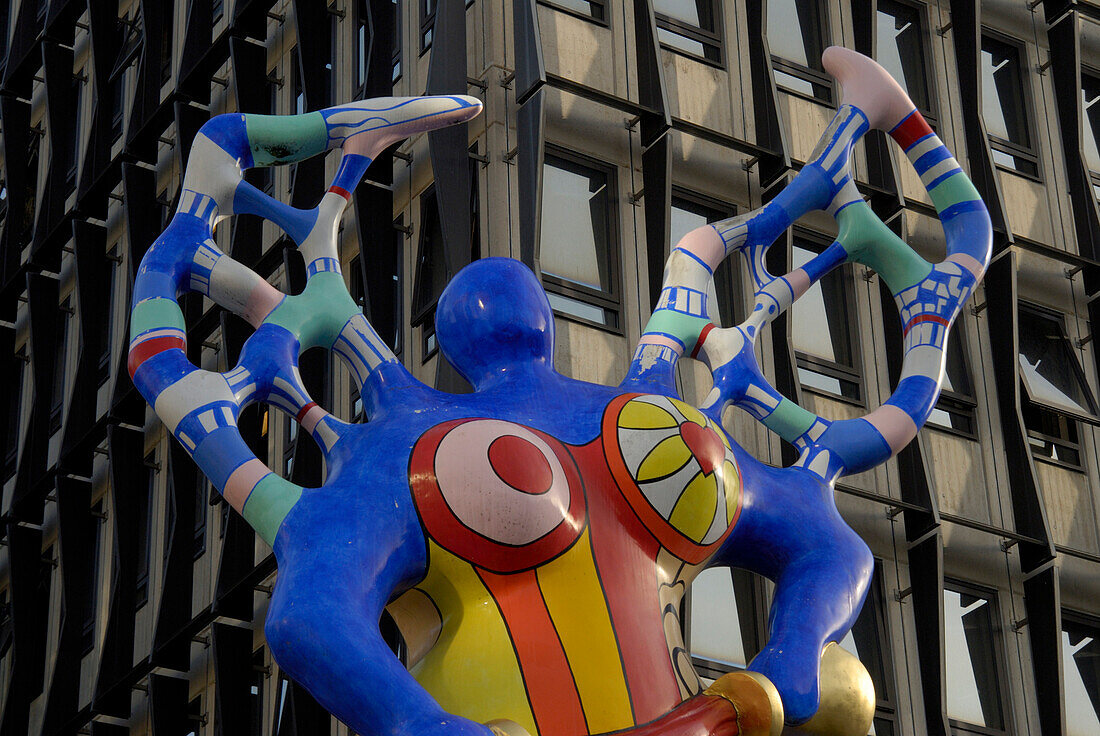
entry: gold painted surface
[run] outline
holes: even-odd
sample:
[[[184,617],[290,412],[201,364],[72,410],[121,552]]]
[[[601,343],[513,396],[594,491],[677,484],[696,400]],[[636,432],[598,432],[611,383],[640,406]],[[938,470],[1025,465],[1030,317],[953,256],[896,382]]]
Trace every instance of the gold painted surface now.
[[[829,642],[823,651],[820,672],[820,688],[821,696],[819,710],[810,720],[796,728],[797,732],[826,736],[864,736],[869,732],[875,710],[876,698],[873,683],[867,670],[857,658],[834,642]]]
[[[736,712],[739,729],[739,736],[781,736],[784,724],[784,714],[781,700],[778,691],[768,678],[759,673],[746,670],[723,675],[704,691],[705,695],[721,697],[732,703]]]

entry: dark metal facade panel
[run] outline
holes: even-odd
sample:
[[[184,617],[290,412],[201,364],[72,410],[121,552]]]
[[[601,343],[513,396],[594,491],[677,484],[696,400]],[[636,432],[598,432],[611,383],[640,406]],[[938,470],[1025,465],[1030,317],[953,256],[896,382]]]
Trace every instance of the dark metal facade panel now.
[[[212,629],[213,654],[215,681],[215,699],[213,729],[214,736],[234,736],[257,733],[262,724],[252,724],[252,710],[240,706],[251,701],[250,689],[255,676],[252,670],[253,634],[251,629],[226,624],[214,623]]]
[[[113,168],[111,160],[113,103],[110,74],[121,41],[118,21],[112,4],[88,0],[88,22],[91,41],[91,63],[84,73],[90,73],[90,83],[85,84],[85,90],[91,90],[93,97],[90,129],[83,148],[82,164],[78,179],[77,194],[81,210],[84,214],[106,219],[109,186],[107,172]]]
[[[515,64],[515,94],[517,102],[522,103],[535,91],[546,83],[546,75],[537,10],[536,0],[513,0],[513,33]]]
[[[1073,212],[1073,221],[1079,253],[1094,260],[1100,258],[1100,210],[1087,163],[1084,158],[1082,128],[1090,123],[1084,117],[1081,98],[1082,82],[1081,77],[1080,20],[1074,12],[1063,17],[1047,30],[1050,46],[1051,73],[1054,89],[1054,100],[1058,114],[1064,160],[1069,188],[1068,192]],[[1100,283],[1090,283],[1089,291],[1094,294]]]
[[[68,407],[63,426],[63,439],[59,464],[60,470],[86,477],[92,476],[92,448],[102,437],[102,430],[93,436],[97,421],[97,391],[91,388],[99,385],[100,359],[107,345],[102,345],[102,326],[112,318],[109,300],[102,293],[103,285],[110,282],[110,272],[114,265],[106,256],[106,228],[80,220],[72,222],[76,286],[76,310],[79,317],[79,342],[76,372],[70,384]]]
[[[135,624],[139,524],[146,524],[146,519],[138,518],[138,509],[131,499],[135,493],[143,492],[147,482],[145,465],[135,459],[145,457],[143,432],[112,424],[108,429],[108,449],[110,461],[110,512],[114,518],[114,554],[111,573],[111,596],[105,636],[101,653],[92,706],[98,712],[121,718],[129,718],[131,705],[130,689],[138,677],[133,671]]]
[[[58,367],[54,358],[55,334],[59,318],[58,295],[58,282],[55,278],[33,273],[27,276],[29,306],[31,327],[30,334],[31,369],[34,380],[34,388],[31,401],[29,424],[20,456],[15,486],[11,503],[11,513],[17,519],[34,523],[42,523],[45,489],[50,482],[48,472],[48,450],[50,435],[50,420],[54,374]]]
[[[225,49],[216,47],[228,42],[228,37],[224,34],[213,40],[213,3],[209,0],[189,0],[188,5],[177,79],[177,90],[196,101],[209,105],[210,95],[210,77],[225,57]],[[243,92],[246,88],[238,86],[237,90]]]
[[[60,227],[67,217],[65,201],[71,187],[66,180],[70,166],[75,166],[77,128],[80,116],[73,115],[73,50],[48,41],[42,44],[42,54],[45,83],[50,154],[45,185],[38,211],[35,242],[29,257],[34,264],[55,272],[60,270],[62,241],[69,239],[70,229]]]
[[[37,3],[25,1],[19,3],[19,10],[15,17],[15,24],[10,39],[4,73],[2,89],[6,93],[27,99],[31,97],[34,67],[38,61],[35,47],[41,30],[41,23],[37,16]]]
[[[656,305],[661,291],[664,273],[664,265],[670,251],[672,175],[672,139],[670,134],[666,131],[642,152],[642,176],[644,196],[644,214],[646,241],[646,256],[648,271],[648,287],[649,304],[651,309]]]
[[[12,667],[0,727],[0,736],[26,736],[30,726],[30,702],[42,692],[45,662],[43,655],[47,641],[48,607],[48,587],[43,590],[43,583],[49,579],[42,552],[42,534],[40,529],[9,521],[7,532],[9,559],[11,567],[10,587],[13,626]]]
[[[470,209],[471,193],[468,152],[468,124],[463,123],[427,133],[443,240],[443,250],[448,280],[471,261],[472,218]],[[426,89],[428,94],[465,94],[467,90],[467,58],[465,4],[461,2],[443,2],[437,7]]]
[[[312,0],[294,0],[293,6],[297,39],[297,56],[302,74],[302,84],[308,111],[318,110],[333,104],[330,93],[329,72],[326,67],[332,60],[332,35],[331,28],[332,18],[325,3]]]
[[[88,554],[98,520],[91,515],[92,484],[88,481],[63,476],[57,482],[58,514],[58,540],[62,595],[62,617],[52,679],[49,687],[43,726],[43,734],[61,733],[62,727],[72,722],[79,708],[79,694],[84,623],[83,613],[89,600],[94,598],[95,567],[99,562]]]
[[[543,168],[545,145],[545,87],[540,87],[524,101],[517,114],[516,130],[517,134],[517,157],[520,260],[539,274],[539,246],[541,227]]]
[[[163,573],[162,593],[159,601],[153,635],[152,664],[185,672],[190,668],[191,640],[184,632],[193,615],[192,604],[194,577],[194,529],[200,501],[198,492],[200,476],[194,462],[179,443],[172,443],[167,454],[168,499],[170,525],[166,530],[166,552]]]
[[[20,261],[21,250],[28,242],[34,216],[34,193],[37,182],[37,171],[27,171],[27,153],[31,145],[31,136],[36,135],[30,128],[31,104],[3,94],[0,98],[0,121],[3,125],[4,177],[8,195],[2,240],[2,281],[5,293],[13,287],[22,292],[23,283],[13,283],[14,278],[21,272]]]
[[[1065,715],[1062,704],[1062,682],[1061,613],[1058,573],[1050,530],[1021,411],[1020,372],[1018,358],[1018,324],[1017,255],[1010,249],[992,261],[985,277],[988,323],[998,406],[1016,532],[1028,538],[1018,543],[1022,571],[1024,575],[1025,607],[1036,695],[1043,734],[1065,734]]]
[[[156,160],[157,140],[171,120],[171,105],[161,105],[162,71],[162,51],[165,47],[165,41],[172,38],[172,5],[159,0],[140,0],[141,18],[141,54],[137,69],[137,82],[129,119],[126,129],[126,152],[138,159],[151,162]]]
[[[761,185],[767,186],[790,167],[790,159],[784,131],[778,108],[778,95],[773,77],[771,57],[766,35],[767,23],[767,0],[746,0],[745,6],[748,24],[748,47],[749,71],[751,83],[753,117],[755,130],[755,143],[770,153],[761,156],[759,167]]]
[[[967,171],[975,187],[986,203],[994,230],[994,252],[998,252],[1013,241],[1007,213],[1001,193],[1000,178],[993,160],[981,111],[982,91],[981,29],[980,8],[977,0],[950,0],[951,30],[954,41],[964,129],[968,164]]]
[[[148,686],[148,697],[150,716],[151,736],[186,736],[195,730],[194,724],[188,719],[189,683],[187,679],[157,674],[150,674]]]

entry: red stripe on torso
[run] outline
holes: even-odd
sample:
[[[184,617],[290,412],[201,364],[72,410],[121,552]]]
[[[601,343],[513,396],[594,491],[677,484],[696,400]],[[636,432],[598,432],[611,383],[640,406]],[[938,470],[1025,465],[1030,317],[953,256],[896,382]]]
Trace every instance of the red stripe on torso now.
[[[656,563],[659,545],[655,538],[645,529],[616,486],[609,470],[600,439],[573,451],[585,475],[592,546],[623,662],[636,723],[646,723],[662,716],[681,702],[681,696],[666,644],[658,586]]]
[[[527,690],[528,697],[540,736],[575,736],[589,733],[578,691],[566,656],[543,599],[534,571],[502,575],[474,567],[479,576],[497,603],[514,645]]]

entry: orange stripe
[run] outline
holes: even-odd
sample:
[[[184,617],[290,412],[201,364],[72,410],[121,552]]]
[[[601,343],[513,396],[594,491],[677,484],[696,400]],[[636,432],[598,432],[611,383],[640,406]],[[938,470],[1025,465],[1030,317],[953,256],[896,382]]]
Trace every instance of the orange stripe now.
[[[477,568],[478,574],[500,609],[515,647],[540,736],[575,736],[589,733],[577,689],[564,650],[542,597],[534,570],[504,576]]]

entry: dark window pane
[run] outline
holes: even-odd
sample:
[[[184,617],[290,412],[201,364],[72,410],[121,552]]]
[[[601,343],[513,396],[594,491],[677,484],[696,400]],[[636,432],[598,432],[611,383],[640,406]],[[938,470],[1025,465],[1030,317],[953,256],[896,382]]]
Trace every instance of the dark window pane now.
[[[1031,143],[1025,100],[1020,54],[1020,50],[1015,46],[987,37],[982,38],[982,50],[983,117],[988,133],[1024,148],[1030,148]]]
[[[5,480],[15,472],[19,445],[22,413],[22,400],[24,376],[27,364],[26,347],[20,347],[12,358],[11,375],[14,381],[9,394],[7,429],[4,475]]]
[[[85,553],[90,556],[91,570],[91,577],[89,584],[88,591],[83,603],[82,618],[82,655],[88,654],[94,647],[94,639],[99,587],[100,563],[100,552],[102,540],[102,526],[101,517],[103,513],[103,502],[97,502],[91,509],[91,544]]]
[[[1067,736],[1100,736],[1100,627],[1080,623],[1064,617],[1062,627],[1062,648]]]
[[[877,61],[900,83],[919,110],[930,111],[930,99],[924,53],[924,31],[921,11],[914,7],[889,0],[879,0],[877,7]]]
[[[789,310],[792,327],[792,337],[796,350],[830,362],[850,368],[854,368],[854,352],[852,342],[851,323],[854,317],[849,311],[849,299],[845,274],[841,268],[828,273],[810,288]],[[792,250],[793,257],[792,270],[803,266],[817,255],[810,244],[795,240]]]
[[[250,685],[250,714],[251,726],[249,733],[253,736],[263,736],[264,705],[265,665],[264,652],[262,648],[254,652],[252,660],[252,681]]]
[[[106,301],[106,318],[100,321],[97,327],[100,351],[98,371],[99,384],[102,385],[110,375],[114,312],[114,291],[117,265],[118,251],[114,247],[107,255],[108,261],[106,265],[106,281],[102,296]]]
[[[754,648],[746,644],[743,623],[748,624],[754,616],[753,597],[744,590],[738,591],[735,582],[735,574],[729,567],[715,567],[703,571],[692,583],[690,591],[689,640],[686,644],[693,657],[698,657],[744,669],[750,659]]]
[[[1025,425],[1028,431],[1028,438],[1034,455],[1074,466],[1080,466],[1079,440],[1076,420],[1059,413],[1047,410],[1027,400],[1022,403],[1022,411]]]
[[[654,0],[654,11],[688,25],[697,27],[712,32],[716,31],[715,18],[715,11],[713,0]]]
[[[603,0],[546,0],[545,4],[562,8],[584,16],[588,16],[597,20],[603,21],[606,16]]]
[[[1100,103],[1100,82],[1100,78],[1086,74],[1082,74],[1083,138],[1083,152],[1087,166],[1094,172],[1100,173],[1100,151],[1097,143],[1100,138]]]
[[[681,51],[715,62],[721,62],[721,46],[718,34],[719,26],[715,0],[655,0],[654,7],[658,28],[658,37],[661,43]]]
[[[969,397],[974,395],[971,383],[965,349],[962,339],[960,328],[957,326],[949,333],[942,385],[942,389]]]
[[[822,8],[819,0],[767,0],[767,37],[772,55],[794,64],[814,70],[822,71],[821,58],[825,46]]]
[[[447,278],[444,251],[443,234],[434,184],[420,196],[419,261],[416,274],[417,282],[415,292],[416,301],[413,307],[414,319],[418,321],[423,318],[423,312],[433,305],[446,285]]]
[[[946,672],[947,676],[947,704],[949,717],[968,723],[998,729],[1005,726],[997,663],[1000,656],[1000,631],[995,602],[985,597],[947,588],[944,592]]]
[[[1084,379],[1081,368],[1058,319],[1029,309],[1021,308],[1019,312],[1019,363],[1029,397],[1033,401],[1057,410],[1064,410],[1074,413],[1095,414],[1095,404],[1090,390]]]
[[[543,274],[601,291],[610,291],[612,274],[610,249],[608,173],[547,154],[545,160],[540,262]]]
[[[50,416],[50,428],[51,434],[60,428],[64,399],[64,392],[66,377],[66,368],[71,306],[70,300],[66,299],[60,307],[55,335],[55,350],[53,355],[48,358],[54,362],[51,411]],[[37,356],[42,359],[47,356]]]

